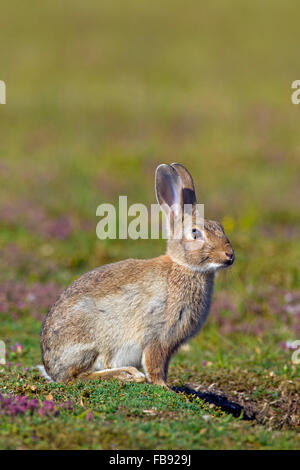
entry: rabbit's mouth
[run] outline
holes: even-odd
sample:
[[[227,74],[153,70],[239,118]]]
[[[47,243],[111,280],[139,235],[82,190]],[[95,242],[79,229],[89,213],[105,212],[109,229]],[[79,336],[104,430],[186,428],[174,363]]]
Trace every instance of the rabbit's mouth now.
[[[230,259],[223,261],[222,266],[224,268],[230,267],[234,262],[234,255],[232,259]]]
[[[231,266],[234,262],[235,258],[234,253],[232,253],[231,256],[225,256],[225,260],[224,258],[220,261],[219,265],[219,269],[225,269]]]
[[[234,262],[234,258],[235,260],[234,253],[232,257],[232,258],[229,259],[225,261],[225,263],[226,267],[231,266]]]
[[[234,252],[232,248],[228,248],[224,253],[224,258],[225,258],[223,262],[225,268],[226,267],[231,266],[233,264],[235,257]]]

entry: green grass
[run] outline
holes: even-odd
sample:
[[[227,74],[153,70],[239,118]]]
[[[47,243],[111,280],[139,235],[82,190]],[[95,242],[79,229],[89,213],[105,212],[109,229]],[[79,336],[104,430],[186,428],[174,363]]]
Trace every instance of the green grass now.
[[[184,393],[176,394],[156,386],[132,384],[123,384],[113,381],[96,384],[92,382],[71,384],[71,385],[41,383],[33,373],[20,373],[9,377],[3,386],[5,392],[17,392],[44,399],[50,395],[53,400],[59,403],[71,400],[74,406],[71,411],[61,411],[58,417],[53,418],[30,415],[15,418],[3,417],[0,444],[4,448],[63,449],[79,449],[83,448],[98,449],[218,449],[223,448],[244,449],[274,449],[278,448],[289,449],[295,448],[299,442],[297,436],[291,431],[272,430],[260,425],[254,425],[252,421],[244,421],[225,414],[217,407],[212,407],[198,398],[189,399]]]
[[[300,9],[296,2],[273,1],[244,3],[235,0],[206,3],[190,2],[103,1],[27,2],[23,5],[13,0],[1,8],[0,25],[3,42],[0,77],[7,85],[7,105],[0,105],[0,269],[0,339],[6,341],[8,365],[0,367],[0,394],[37,396],[41,403],[50,395],[56,404],[72,400],[73,410],[61,409],[59,416],[22,415],[7,416],[0,413],[0,448],[44,449],[49,448],[146,449],[300,449],[300,368],[292,362],[292,351],[281,349],[282,342],[299,339],[300,274],[299,107],[291,104],[291,82],[298,78],[297,45],[300,39],[298,20]],[[222,221],[237,255],[234,267],[218,275],[211,315],[201,334],[171,360],[169,384],[178,387],[187,386],[201,393],[219,394],[240,405],[254,420],[239,419],[200,399],[151,386],[110,382],[63,385],[45,383],[33,367],[40,362],[39,335],[41,320],[57,293],[82,273],[98,265],[131,257],[149,258],[163,253],[163,240],[111,240],[103,242],[96,238],[96,208],[101,202],[116,203],[120,194],[128,194],[128,203],[152,203],[155,199],[153,183],[156,164],[179,161],[191,170],[207,218]],[[62,238],[55,230],[63,230],[66,217],[71,227]],[[21,353],[13,353],[10,348],[18,342],[25,346]]]

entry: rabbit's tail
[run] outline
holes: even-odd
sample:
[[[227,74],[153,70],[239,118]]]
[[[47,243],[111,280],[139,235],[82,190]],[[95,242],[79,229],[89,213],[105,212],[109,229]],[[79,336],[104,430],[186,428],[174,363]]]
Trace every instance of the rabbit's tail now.
[[[47,380],[51,382],[53,382],[52,378],[47,374],[45,369],[43,365],[38,365],[37,364],[36,369],[38,369],[43,377]]]

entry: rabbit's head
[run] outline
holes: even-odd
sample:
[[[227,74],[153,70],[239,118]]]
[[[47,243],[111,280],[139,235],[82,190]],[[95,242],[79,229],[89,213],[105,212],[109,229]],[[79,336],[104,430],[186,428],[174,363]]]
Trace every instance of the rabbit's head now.
[[[221,224],[212,220],[203,219],[197,207],[196,198],[193,180],[187,169],[183,165],[176,163],[169,165],[163,164],[158,166],[156,172],[156,194],[158,202],[166,216],[165,220],[168,226],[168,246],[167,253],[173,261],[198,271],[214,271],[232,265],[234,260],[234,252]]]

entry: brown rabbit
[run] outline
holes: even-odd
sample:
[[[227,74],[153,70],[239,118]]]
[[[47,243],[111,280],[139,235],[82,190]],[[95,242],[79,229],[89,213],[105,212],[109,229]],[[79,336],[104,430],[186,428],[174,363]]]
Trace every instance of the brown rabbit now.
[[[183,226],[184,205],[189,204],[192,224],[187,229],[183,228],[181,238],[168,238],[166,254],[153,259],[144,260],[130,259],[99,267],[83,275],[64,291],[45,318],[41,333],[41,351],[46,374],[54,381],[68,381],[75,378],[92,377],[106,378],[111,377],[140,381],[166,386],[168,366],[171,357],[181,345],[200,331],[208,315],[212,297],[215,273],[219,269],[230,266],[234,260],[234,252],[220,223],[204,219],[204,224],[198,223],[194,185],[190,173],[181,165],[175,163],[171,165],[159,165],[156,171],[156,194],[159,203],[164,210],[168,209],[174,229]]]

